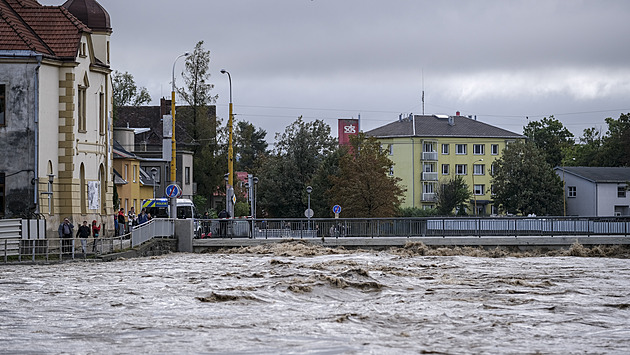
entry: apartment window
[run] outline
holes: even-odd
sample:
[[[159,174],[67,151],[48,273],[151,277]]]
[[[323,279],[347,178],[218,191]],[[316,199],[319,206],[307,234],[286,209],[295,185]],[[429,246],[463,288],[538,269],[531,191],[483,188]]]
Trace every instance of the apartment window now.
[[[618,186],[618,190],[617,195],[618,193],[618,198],[626,198],[626,186]]]
[[[577,190],[576,186],[568,186],[567,188],[568,190],[567,197],[574,198],[577,196]]]
[[[473,174],[476,175],[485,175],[485,164],[474,164],[473,167]]]
[[[3,217],[5,214],[5,197],[4,199],[5,193],[5,175],[4,173],[0,173],[0,217]]]
[[[127,164],[124,165],[123,178],[124,180],[129,181],[128,176],[128,169],[129,165]]]
[[[137,178],[137,166],[135,165],[133,165],[133,174],[132,178],[134,183],[136,182]]]
[[[5,126],[6,124],[6,85],[4,84],[0,84],[0,126]]]
[[[474,194],[477,195],[484,195],[485,193],[484,194],[485,189],[485,185],[483,184],[478,184],[474,185]]]
[[[442,144],[442,154],[444,155],[448,155],[449,153],[449,144]]]
[[[498,155],[499,153],[499,145],[497,144],[492,144],[491,147],[491,154],[494,155]]]
[[[465,164],[456,164],[456,175],[467,175],[467,165]]]
[[[389,169],[389,175],[392,176],[394,175],[394,169],[392,165]]]
[[[473,154],[476,155],[485,155],[485,145],[483,144],[474,144],[473,147]]]
[[[188,185],[190,184],[190,167],[185,167],[185,184]]]
[[[449,175],[449,164],[443,164],[442,167],[442,174],[445,175]]]
[[[393,155],[393,144],[389,144],[388,147],[388,153],[389,155]]]
[[[491,187],[490,191],[493,196],[495,195],[495,184],[492,184]]]
[[[467,145],[465,144],[456,144],[456,154],[461,155],[466,155],[467,153]]]

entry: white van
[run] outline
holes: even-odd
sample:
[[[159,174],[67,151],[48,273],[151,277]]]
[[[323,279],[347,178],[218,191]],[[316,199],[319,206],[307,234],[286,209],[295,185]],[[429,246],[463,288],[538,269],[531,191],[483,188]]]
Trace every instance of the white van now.
[[[170,213],[169,198],[158,198],[156,199],[152,199],[144,200],[141,207],[146,210],[147,213],[150,213],[152,218],[170,218]],[[195,207],[192,200],[179,198],[177,201],[177,212],[176,217],[179,219],[193,219],[195,232],[200,232],[201,226],[198,220]]]

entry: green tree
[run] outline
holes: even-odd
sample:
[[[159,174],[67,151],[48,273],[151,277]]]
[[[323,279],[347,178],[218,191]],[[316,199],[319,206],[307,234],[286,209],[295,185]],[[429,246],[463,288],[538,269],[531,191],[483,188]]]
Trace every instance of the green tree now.
[[[310,183],[313,189],[311,196],[311,207],[314,212],[314,216],[320,218],[333,217],[332,207],[339,203],[336,196],[332,193],[331,189],[333,184],[331,180],[333,176],[339,176],[339,167],[341,158],[349,153],[345,146],[341,146],[336,148],[333,152],[325,157],[319,166]]]
[[[602,139],[600,130],[594,127],[590,128],[584,129],[583,136],[579,138],[579,142],[567,148],[565,152],[565,157],[562,162],[562,166],[598,166],[601,164],[602,154]]]
[[[573,135],[560,121],[551,116],[548,118],[544,118],[540,121],[533,121],[524,127],[524,133],[540,150],[544,152],[547,163],[553,167],[561,165],[563,158],[563,151],[574,144]]]
[[[255,174],[258,162],[261,157],[266,154],[268,145],[265,139],[267,134],[267,132],[261,128],[256,129],[254,125],[245,121],[239,121],[236,126],[234,142],[235,146],[234,153],[236,157],[237,171],[245,171],[249,173]]]
[[[451,215],[456,207],[464,205],[469,198],[473,195],[471,191],[461,175],[456,175],[441,182],[438,187],[436,192],[437,204],[437,213],[444,216]]]
[[[343,209],[344,217],[360,217],[364,218],[381,217],[390,217],[395,216],[405,191],[400,185],[401,179],[388,175],[390,168],[393,164],[375,137],[366,138],[364,132],[350,138],[350,152],[342,157],[339,164],[339,175],[330,177],[333,184],[331,191]]]
[[[508,146],[502,157],[493,163],[492,182],[494,186],[494,200],[501,210],[509,213],[527,215],[531,214],[542,215],[561,215],[563,210],[563,195],[562,182],[559,176],[555,174],[552,167],[545,160],[545,156],[536,145],[531,142],[516,142]]]
[[[114,121],[117,117],[117,108],[124,106],[138,106],[149,103],[151,99],[147,89],[144,87],[138,87],[135,82],[132,74],[127,72],[121,73],[118,71],[114,71],[111,77],[112,81],[113,109]]]
[[[305,190],[320,164],[326,156],[332,152],[337,144],[336,139],[330,137],[330,127],[320,120],[305,123],[300,116],[296,121],[286,128],[282,134],[276,134],[276,142],[274,151],[265,159],[259,171],[258,206],[272,217],[301,217],[306,207],[307,194]]]
[[[203,47],[203,41],[199,41],[191,55],[187,57],[184,70],[182,74],[184,85],[177,90],[181,98],[186,102],[186,106],[177,108],[177,126],[183,128],[182,132],[186,132],[178,138],[178,145],[193,152],[193,177],[197,185],[197,194],[207,197],[208,205],[218,188],[224,185],[223,175],[226,170],[226,159],[222,152],[222,148],[218,138],[222,131],[218,128],[222,122],[216,117],[216,107],[212,105],[216,102],[217,95],[212,94],[213,84],[209,83],[210,77],[210,51]]]
[[[606,118],[606,122],[608,125],[608,131],[602,141],[602,166],[617,167],[630,165],[630,113],[628,114],[621,114],[619,118],[620,119]]]

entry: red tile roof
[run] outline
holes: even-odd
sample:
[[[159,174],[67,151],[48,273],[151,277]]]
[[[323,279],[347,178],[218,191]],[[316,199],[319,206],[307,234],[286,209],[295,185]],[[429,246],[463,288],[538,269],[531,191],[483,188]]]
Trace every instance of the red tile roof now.
[[[34,0],[0,0],[0,50],[29,50],[38,52],[48,56],[56,57],[62,59],[72,59],[76,58],[82,32],[91,32],[91,30],[64,8],[60,6],[43,6]]]

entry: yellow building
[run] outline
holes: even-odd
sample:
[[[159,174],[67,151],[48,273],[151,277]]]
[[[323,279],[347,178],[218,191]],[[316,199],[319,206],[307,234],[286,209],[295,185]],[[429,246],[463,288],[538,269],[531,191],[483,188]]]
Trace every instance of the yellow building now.
[[[119,208],[123,208],[126,214],[133,206],[136,215],[140,212],[143,200],[153,198],[154,188],[154,184],[152,178],[145,171],[141,169],[141,159],[134,154],[127,151],[116,141],[114,141],[113,149],[114,155],[113,168],[114,166],[114,182],[117,189],[119,204]]]
[[[525,139],[523,135],[508,131],[464,116],[430,115],[415,115],[366,132],[367,135],[376,137],[388,153],[394,164],[389,174],[402,179],[401,184],[407,189],[402,207],[414,207],[426,209],[436,207],[436,193],[439,183],[455,175],[461,175],[473,193],[468,212],[479,215],[498,214],[490,195],[492,190],[490,171],[493,161],[501,157],[503,150],[509,143]]]

